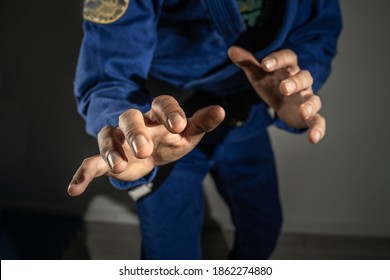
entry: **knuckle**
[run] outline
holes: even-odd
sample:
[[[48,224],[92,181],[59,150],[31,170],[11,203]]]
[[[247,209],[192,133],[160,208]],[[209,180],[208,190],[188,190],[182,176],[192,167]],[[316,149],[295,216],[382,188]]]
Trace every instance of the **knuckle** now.
[[[313,78],[310,71],[306,70],[301,70],[302,75],[303,75],[308,83],[308,84],[312,85],[313,81]]]
[[[301,73],[306,77],[311,77],[311,75],[310,71],[304,69],[300,71],[302,72]]]
[[[92,160],[92,159],[90,156],[89,158],[85,158],[82,163],[80,170],[85,170],[85,168],[91,164]]]
[[[119,122],[122,123],[120,122],[125,122],[129,120],[133,116],[139,113],[141,113],[136,109],[130,109],[122,113],[119,117]]]
[[[98,138],[98,143],[99,151],[102,157],[104,158],[108,151],[115,149],[121,146],[125,140],[124,137],[123,133],[118,129],[114,128],[112,128],[104,134],[99,135]]]
[[[156,97],[155,97],[152,103],[153,105],[158,104],[164,104],[171,101],[174,98],[168,95],[161,95]]]
[[[299,90],[301,90],[304,84],[304,80],[302,76],[298,75],[295,76],[290,79],[297,85],[297,86]]]
[[[108,137],[106,138],[104,138],[99,141],[99,146],[100,154],[103,155],[111,148],[114,147],[114,140],[112,138]]]
[[[312,98],[313,102],[318,105],[320,106],[322,104],[321,99],[318,95],[313,95]]]
[[[178,104],[176,100],[173,97],[169,96],[165,96],[160,103],[161,109],[164,112],[170,111],[175,109]]]
[[[326,119],[324,118],[325,117],[319,116],[321,124],[323,124],[325,127],[326,123]]]
[[[117,134],[121,134],[123,138],[123,136],[128,139],[132,135],[138,130],[142,128],[143,125],[144,127],[143,118],[141,112],[135,109],[129,109],[129,110],[123,113],[119,118],[119,129]],[[121,142],[124,139],[120,139]],[[142,121],[139,120],[142,119]]]
[[[307,102],[315,109],[315,112],[318,112],[321,108],[321,103],[319,102],[319,98],[317,96],[313,95]]]
[[[134,121],[132,122],[127,124],[123,131],[123,132],[126,137],[130,135],[134,134],[140,131],[143,131],[144,123],[138,121]]]
[[[108,136],[106,135],[110,133],[108,132],[110,132],[112,127],[110,126],[106,126],[104,127],[99,131],[98,136],[97,134],[98,139],[102,139],[106,137]]]
[[[131,124],[127,126],[125,130],[123,132],[124,138],[127,139],[128,142],[131,142],[137,134],[138,135],[144,135],[145,133],[144,134],[143,124],[139,123],[131,123]]]
[[[294,79],[298,85],[299,85],[300,89],[306,89],[312,86],[313,80],[310,74],[307,70],[301,70],[298,74],[294,76]]]
[[[111,130],[112,126],[106,125],[108,126],[105,126],[100,130],[98,135],[101,134],[105,133],[106,132]]]
[[[153,100],[152,107],[155,114],[155,116],[160,122],[164,122],[167,117],[171,114],[175,112],[181,111],[181,109],[179,103],[172,96],[166,95],[162,95],[157,97]]]
[[[285,58],[295,63],[296,63],[298,58],[295,52],[290,49],[285,49],[283,50],[282,50],[284,54]]]
[[[321,129],[325,129],[326,127],[326,122],[325,118],[321,117],[323,116],[318,115],[316,122],[317,126],[323,128]]]
[[[290,56],[291,54],[291,59],[293,60],[294,64],[298,64],[298,58],[297,54],[291,51]]]
[[[126,139],[131,140],[134,136],[134,130],[133,128],[129,128],[125,130],[124,133]]]
[[[163,115],[168,113],[176,108],[177,102],[172,96],[166,95],[162,95],[155,98],[152,103],[152,108],[156,111]]]
[[[298,62],[298,57],[296,53],[291,51],[290,50],[290,55],[292,60],[294,63],[295,64],[299,63]]]
[[[120,115],[118,119],[119,119],[119,123],[120,122],[124,121],[127,117],[128,115],[128,111],[126,111],[121,114]]]

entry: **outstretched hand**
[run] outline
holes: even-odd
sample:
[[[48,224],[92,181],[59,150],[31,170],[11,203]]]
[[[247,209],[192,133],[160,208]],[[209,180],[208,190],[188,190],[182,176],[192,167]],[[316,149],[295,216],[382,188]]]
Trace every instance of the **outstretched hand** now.
[[[134,181],[148,174],[154,167],[170,163],[179,159],[191,151],[204,135],[218,126],[223,120],[225,116],[224,110],[219,106],[210,106],[197,111],[191,118],[187,119],[184,112],[174,98],[170,96],[164,95],[155,98],[152,104],[151,110],[144,115],[139,110],[131,109],[123,113],[119,118],[119,127],[106,126],[97,134],[100,154],[85,159],[75,174],[68,188],[69,195],[76,196],[82,194],[94,178],[105,175],[124,181]]]
[[[314,144],[319,142],[325,136],[325,120],[318,112],[321,107],[321,101],[319,97],[313,94],[312,87],[313,79],[309,71],[301,70],[298,63],[296,54],[292,51],[287,49],[274,52],[266,57],[260,62],[249,52],[239,47],[231,47],[228,52],[229,56],[234,63],[244,71],[250,83],[257,93],[268,105],[274,109],[278,117],[289,126],[296,128],[309,128],[308,135],[309,141]]]
[[[131,109],[123,113],[119,118],[119,127],[106,126],[97,134],[100,154],[85,159],[75,174],[68,188],[68,192],[72,197],[82,194],[94,178],[105,175],[124,181],[133,181],[141,178],[149,173],[154,167],[170,163],[179,159],[191,151],[206,133],[214,129],[223,121],[225,114],[224,110],[218,106],[210,106],[197,111],[191,118],[187,119],[184,112],[173,97],[164,95],[155,98],[152,104],[151,110],[144,115],[139,110]],[[325,135],[325,120],[318,112],[321,107],[321,99],[312,92],[313,78],[308,71],[299,68],[296,54],[290,50],[281,50],[270,54],[259,62],[250,52],[238,47],[230,47],[228,54],[232,61],[244,71],[249,81],[257,93],[269,106],[273,108],[280,119],[288,125],[295,128],[309,128],[308,135],[309,142],[318,143]]]

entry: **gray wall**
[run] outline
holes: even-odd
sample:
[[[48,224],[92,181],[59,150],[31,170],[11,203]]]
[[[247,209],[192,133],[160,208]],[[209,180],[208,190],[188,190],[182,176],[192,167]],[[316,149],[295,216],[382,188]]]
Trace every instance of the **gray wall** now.
[[[390,236],[390,151],[389,147],[390,139],[389,111],[390,97],[388,84],[390,75],[390,33],[389,2],[384,0],[364,1],[341,0],[344,19],[344,30],[340,40],[338,56],[334,62],[334,70],[328,83],[321,91],[324,106],[322,113],[327,119],[327,136],[319,146],[312,146],[305,141],[305,136],[295,137],[273,129],[272,134],[279,167],[282,199],[284,203],[285,223],[284,231]]]
[[[271,128],[271,132],[277,159],[285,219],[284,232],[292,232],[390,236],[390,223],[388,217],[390,210],[390,194],[389,150],[386,146],[390,142],[387,107],[390,101],[386,84],[390,73],[389,36],[390,17],[386,14],[390,7],[389,1],[355,1],[341,0],[344,17],[344,29],[339,46],[339,54],[334,63],[334,70],[327,84],[321,91],[324,106],[322,113],[327,119],[327,135],[322,143],[314,146],[308,143],[305,135],[296,136]],[[96,181],[87,194],[80,198],[69,198],[66,193],[67,184],[82,158],[96,152],[96,141],[85,135],[83,122],[76,112],[72,92],[72,84],[79,45],[82,37],[80,11],[81,1],[0,1],[0,43],[0,125],[1,129],[0,146],[3,150],[0,157],[0,200],[2,206],[39,208],[47,211],[86,212],[87,219],[137,223],[136,218],[125,194],[111,189],[105,179]],[[212,216],[225,228],[232,227],[225,207],[216,194],[208,177],[205,186]]]

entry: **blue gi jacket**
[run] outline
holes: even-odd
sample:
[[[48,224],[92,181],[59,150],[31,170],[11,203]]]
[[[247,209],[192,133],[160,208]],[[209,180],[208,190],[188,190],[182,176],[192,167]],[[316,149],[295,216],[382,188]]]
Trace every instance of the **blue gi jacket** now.
[[[119,115],[132,107],[145,112],[149,110],[152,98],[145,88],[145,82],[149,75],[181,88],[217,95],[229,94],[249,86],[248,82],[240,69],[231,63],[227,55],[227,49],[234,44],[246,46],[244,40],[247,29],[235,0],[131,0],[127,10],[121,18],[111,24],[99,24],[88,21],[84,22],[84,38],[81,48],[75,82],[75,94],[79,113],[85,118],[87,132],[95,137],[102,127],[108,125],[117,126]],[[336,42],[342,26],[338,0],[282,0],[282,5],[280,26],[275,36],[264,48],[252,50],[259,59],[273,51],[286,48],[291,49],[298,55],[300,68],[310,70],[314,80],[313,90],[317,92],[330,73],[331,60],[336,53]],[[278,120],[274,123],[279,127],[295,132]]]

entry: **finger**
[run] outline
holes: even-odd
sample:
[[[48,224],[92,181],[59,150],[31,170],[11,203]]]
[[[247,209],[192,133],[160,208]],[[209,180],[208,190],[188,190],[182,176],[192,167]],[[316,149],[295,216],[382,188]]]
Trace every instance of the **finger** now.
[[[280,87],[280,91],[285,95],[290,95],[290,94],[298,92],[311,87],[313,83],[313,79],[312,76],[309,71],[305,70],[301,70],[303,71],[300,71],[295,75],[288,78],[281,82]]]
[[[325,136],[326,126],[326,122],[324,118],[320,115],[316,113],[313,117],[309,118],[306,122],[309,128],[308,134],[308,138],[311,143],[315,144],[319,142]]]
[[[270,72],[285,68],[288,74],[293,75],[299,72],[298,60],[297,55],[292,51],[288,49],[284,49],[284,50],[277,51],[272,53],[264,58],[261,62],[262,67],[265,71]]]
[[[119,128],[124,135],[126,140],[131,148],[135,157],[140,158],[146,158],[150,156],[153,150],[153,143],[150,137],[149,133],[145,124],[144,117],[140,111],[134,109],[130,109],[122,114],[119,118]]]
[[[188,124],[185,130],[185,135],[190,141],[194,138],[198,139],[202,137],[204,133],[209,132],[216,128],[223,120],[225,116],[225,112],[223,108],[219,106],[210,106],[199,110],[188,120]]]
[[[159,123],[161,123],[172,133],[181,133],[185,128],[187,124],[187,120],[184,112],[177,101],[171,96],[167,95],[162,95],[157,97],[153,100],[151,110],[146,114],[148,118]]]
[[[251,83],[254,83],[262,78],[264,73],[260,63],[258,61],[254,56],[253,54],[239,47],[235,46],[231,47],[230,47],[228,51],[228,55],[232,61],[234,63],[243,70]]]
[[[97,156],[90,157],[84,160],[83,162],[76,172],[73,178],[68,187],[68,194],[71,196],[77,196],[82,194],[94,178],[104,175],[109,169],[106,163],[100,155],[95,155]]]
[[[122,172],[126,169],[127,165],[127,159],[124,151],[122,146],[125,142],[125,137],[122,132],[122,131],[114,127],[110,126],[106,126],[99,132],[98,137],[98,143],[101,157],[103,158],[109,167],[111,172],[117,174]]]
[[[322,106],[322,103],[320,97],[316,95],[312,95],[302,104],[301,104],[299,109],[302,117],[307,120],[308,119],[318,113]]]

